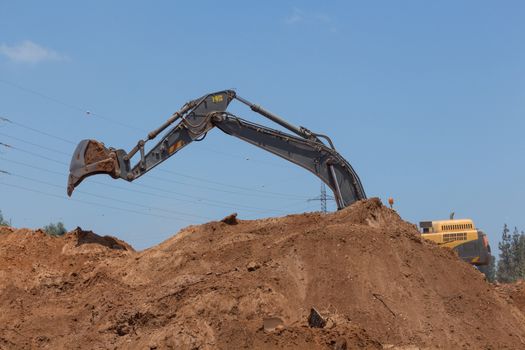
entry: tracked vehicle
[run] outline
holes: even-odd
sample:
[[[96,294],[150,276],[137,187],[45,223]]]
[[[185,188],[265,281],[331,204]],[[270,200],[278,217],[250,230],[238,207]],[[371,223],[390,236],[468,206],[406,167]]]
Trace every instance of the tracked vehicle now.
[[[482,231],[476,228],[471,219],[449,219],[451,220],[425,221],[420,222],[420,226],[422,237],[426,239],[434,242],[441,246],[455,250],[461,259],[476,266],[484,266],[490,264],[491,254],[491,249],[486,234]]]

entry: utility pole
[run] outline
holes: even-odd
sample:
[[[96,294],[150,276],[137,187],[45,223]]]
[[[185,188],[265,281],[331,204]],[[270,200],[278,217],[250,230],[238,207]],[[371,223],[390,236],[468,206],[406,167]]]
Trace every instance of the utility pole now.
[[[327,211],[327,200],[326,187],[324,183],[322,183],[321,186],[320,203],[321,201],[321,211],[324,213],[328,212]]]
[[[314,201],[320,201],[321,207],[321,212],[323,213],[327,213],[327,201],[329,200],[333,200],[335,199],[331,196],[327,195],[326,191],[326,187],[324,183],[321,183],[321,191],[320,196],[306,200],[309,202]]]

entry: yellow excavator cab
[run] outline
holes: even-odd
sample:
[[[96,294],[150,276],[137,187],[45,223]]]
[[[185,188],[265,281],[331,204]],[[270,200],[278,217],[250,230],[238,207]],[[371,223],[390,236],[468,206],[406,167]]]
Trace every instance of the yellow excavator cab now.
[[[420,226],[422,237],[432,241],[441,246],[453,249],[458,253],[459,257],[465,261],[475,265],[489,265],[491,256],[490,248],[486,234],[482,231],[477,229],[471,219],[452,219],[450,220],[424,221],[420,222]]]
[[[470,219],[455,219],[451,220],[443,220],[437,221],[421,222],[420,225],[422,229],[422,233],[430,233],[449,232],[457,230],[475,230],[476,228],[472,220]]]

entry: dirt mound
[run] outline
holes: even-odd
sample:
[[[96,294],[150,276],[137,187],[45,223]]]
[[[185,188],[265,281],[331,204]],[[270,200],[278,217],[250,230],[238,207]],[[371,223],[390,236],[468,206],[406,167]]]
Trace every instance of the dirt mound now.
[[[518,308],[525,314],[525,281],[521,280],[514,283],[504,284],[496,284],[496,289],[510,304],[514,305]]]
[[[62,253],[67,254],[93,253],[95,251],[102,252],[108,250],[115,250],[134,251],[134,249],[127,243],[114,237],[108,236],[100,236],[90,231],[85,231],[78,227],[76,229],[68,233],[65,237],[67,242],[62,249]]]
[[[525,347],[525,315],[512,305],[471,266],[459,260],[453,253],[421,239],[415,227],[401,220],[395,212],[386,208],[376,199],[359,202],[344,210],[328,215],[314,213],[251,221],[235,219],[188,227],[158,246],[136,253],[125,243],[112,238],[105,239],[90,233],[71,233],[63,237],[50,237],[40,232],[8,232],[0,235],[0,349],[38,348],[221,349],[346,349],[360,348],[375,349],[459,348],[472,349],[519,349]],[[319,312],[324,328],[310,327],[312,308]]]

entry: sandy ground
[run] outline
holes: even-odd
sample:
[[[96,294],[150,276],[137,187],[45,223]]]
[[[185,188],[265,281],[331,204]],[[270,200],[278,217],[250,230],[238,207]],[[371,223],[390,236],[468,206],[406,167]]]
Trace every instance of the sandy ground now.
[[[230,219],[187,228],[157,246],[137,253],[125,242],[78,229],[60,237],[50,237],[39,231],[9,228],[0,228],[0,349],[265,349],[525,349],[525,286],[509,288],[489,284],[477,270],[457,258],[454,253],[421,239],[415,227],[401,220],[395,212],[385,207],[375,198],[331,214],[313,213],[251,221]],[[308,320],[312,308],[316,309],[326,322],[324,328],[310,327]]]

